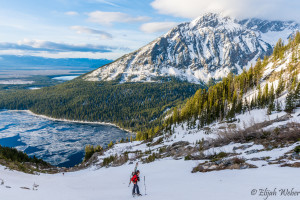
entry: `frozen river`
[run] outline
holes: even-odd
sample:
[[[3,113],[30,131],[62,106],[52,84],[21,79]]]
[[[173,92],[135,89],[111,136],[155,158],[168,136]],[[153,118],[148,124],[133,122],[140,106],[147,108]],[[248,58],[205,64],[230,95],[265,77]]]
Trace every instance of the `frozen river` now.
[[[113,126],[108,125],[77,123],[70,122],[54,121],[36,116],[24,111],[0,111],[0,145],[5,146],[14,147],[25,152],[30,156],[34,155],[39,158],[41,158],[54,165],[69,167],[77,164],[81,162],[84,156],[84,147],[89,144],[94,145],[100,145],[105,147],[109,142],[119,140],[123,138],[130,137],[130,133]]]

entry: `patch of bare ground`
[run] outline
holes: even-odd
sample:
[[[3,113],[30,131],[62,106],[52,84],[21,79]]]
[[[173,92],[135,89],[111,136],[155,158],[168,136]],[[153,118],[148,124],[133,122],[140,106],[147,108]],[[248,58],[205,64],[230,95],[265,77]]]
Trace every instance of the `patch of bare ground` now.
[[[219,160],[219,162],[207,162],[202,164],[202,163],[197,166],[194,169],[193,167],[192,173],[199,172],[204,172],[217,171],[229,169],[244,169],[253,168],[257,168],[257,166],[248,163],[247,164],[245,159],[237,157],[234,157],[234,158]]]
[[[246,155],[247,154],[257,153],[261,151],[270,151],[277,148],[283,148],[292,145],[300,140],[300,123],[289,123],[267,131],[262,129],[276,122],[283,120],[285,121],[287,116],[283,116],[285,117],[279,118],[272,122],[268,121],[268,122],[259,123],[242,130],[235,129],[227,130],[229,129],[220,131],[218,138],[207,141],[202,141],[199,145],[199,150],[202,149],[203,150],[227,145],[231,143],[245,143],[245,144],[238,147],[235,147],[235,150],[240,149],[245,150],[251,146],[246,145],[246,143],[253,142],[255,144],[260,144],[264,146],[264,149],[259,150],[253,149],[255,150],[245,151]],[[215,155],[215,158],[210,158],[206,156],[198,157],[201,159],[210,159],[204,163],[201,163],[192,170],[192,172],[206,172],[219,170],[232,169],[239,169],[256,168],[256,165],[248,164],[244,158],[240,158],[236,157],[232,158],[234,155],[222,152],[224,156]],[[269,161],[270,157],[256,158],[252,158],[251,161],[258,160],[264,160],[268,162],[268,164],[277,164],[282,166],[299,167],[299,162],[288,164],[287,161],[294,161],[300,159],[299,152],[293,152],[297,150],[292,150],[294,151],[289,152],[275,160]],[[193,159],[193,155],[188,158]]]

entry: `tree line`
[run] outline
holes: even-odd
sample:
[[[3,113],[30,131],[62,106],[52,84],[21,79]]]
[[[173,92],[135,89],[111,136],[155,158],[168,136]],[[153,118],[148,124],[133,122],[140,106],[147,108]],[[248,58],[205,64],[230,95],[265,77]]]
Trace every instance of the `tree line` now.
[[[251,66],[247,72],[245,68],[241,74],[235,76],[231,73],[220,82],[206,89],[199,89],[192,97],[187,99],[186,103],[173,108],[171,116],[166,119],[163,125],[148,129],[147,131],[137,133],[137,140],[145,140],[165,131],[171,132],[171,125],[186,122],[189,128],[195,128],[196,124],[198,124],[198,129],[217,121],[225,120],[230,121],[234,119],[236,114],[238,114],[258,108],[267,108],[268,114],[270,114],[275,110],[279,111],[284,110],[291,113],[295,107],[299,105],[300,98],[299,95],[300,84],[298,83],[299,65],[299,56],[298,47],[300,43],[300,34],[298,31],[293,38],[289,40],[288,44],[284,45],[281,39],[280,39],[275,46],[273,55],[269,57],[265,56],[263,60],[259,58],[254,66]],[[292,50],[292,60],[285,71],[281,71],[278,75],[278,85],[275,90],[274,84],[261,86],[262,78],[267,79],[266,77],[262,77],[266,66],[271,62],[278,63],[284,58],[284,53],[288,50]],[[289,93],[288,92],[285,109],[278,101],[274,102],[276,98],[280,97],[285,89],[288,89]],[[244,94],[253,91],[259,91],[251,98],[245,98]],[[286,81],[282,76],[288,74],[288,78]]]
[[[21,152],[23,151],[18,151],[17,149],[9,147],[5,147],[0,145],[0,158],[15,162],[23,163],[26,162],[38,164],[40,164],[44,166],[49,166],[51,165],[41,159],[36,158],[35,156],[31,157],[30,157],[25,153]]]
[[[113,123],[121,127],[134,131],[143,130],[161,122],[160,118],[167,109],[182,103],[182,101],[191,96],[202,86],[198,85],[173,79],[163,81],[159,83],[126,83],[120,84],[117,82],[91,82],[78,79],[62,84],[33,91],[29,90],[0,91],[0,109],[25,109],[33,111],[35,113],[44,115],[55,118],[60,118],[72,120],[89,121],[96,121]]]

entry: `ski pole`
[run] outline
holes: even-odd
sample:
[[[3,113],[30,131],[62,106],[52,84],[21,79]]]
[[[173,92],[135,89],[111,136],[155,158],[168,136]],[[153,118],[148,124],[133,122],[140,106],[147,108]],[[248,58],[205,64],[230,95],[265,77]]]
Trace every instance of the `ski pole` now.
[[[145,175],[144,178],[144,183],[145,191],[145,195],[147,195],[146,192],[146,188],[145,179]]]
[[[131,181],[131,175],[130,177],[130,181],[128,185],[128,187],[130,187]]]

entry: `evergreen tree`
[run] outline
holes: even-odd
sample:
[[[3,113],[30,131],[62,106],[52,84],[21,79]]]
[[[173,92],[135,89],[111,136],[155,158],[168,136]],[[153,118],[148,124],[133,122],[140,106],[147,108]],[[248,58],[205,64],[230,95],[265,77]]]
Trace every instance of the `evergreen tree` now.
[[[268,106],[267,113],[269,115],[273,113],[271,112],[275,110],[275,107],[274,102],[270,102]]]
[[[263,103],[262,98],[262,93],[261,88],[259,83],[258,86],[258,90],[257,103],[258,107],[262,107],[262,101]]]
[[[274,89],[273,83],[272,82],[271,88],[269,92],[269,96],[268,94],[269,98],[269,100],[272,102],[274,102],[275,98]]]
[[[178,121],[178,112],[177,107],[175,107],[173,113],[173,122],[176,126],[176,122]]]
[[[300,44],[300,32],[298,31],[297,31],[294,38],[295,45]]]
[[[289,113],[293,112],[294,108],[294,96],[293,92],[289,92],[287,95],[285,103],[286,103],[285,107],[285,111]]]
[[[276,91],[276,97],[279,98],[281,94],[284,90],[285,89],[285,85],[283,80],[282,75],[283,72],[281,71],[278,85]]]
[[[275,110],[275,106],[274,102],[275,98],[274,91],[274,87],[272,83],[271,88],[268,95],[268,102],[267,100],[268,108],[267,113],[269,116],[272,112],[273,111]]]
[[[255,80],[255,85],[259,85],[260,80],[262,75],[261,69],[262,69],[261,59],[259,57],[257,61],[257,62],[254,68],[255,78],[256,82]]]
[[[207,84],[208,88],[209,88],[215,85],[216,84],[216,80],[215,79],[211,77],[208,82]]]
[[[114,145],[113,141],[112,141],[108,144],[108,148],[110,148]]]
[[[243,106],[243,101],[240,100],[237,105],[236,109],[236,113],[240,113],[239,114],[242,112]]]
[[[284,54],[284,44],[282,39],[280,38],[276,44],[273,51],[273,55],[275,60],[278,59],[282,59]]]
[[[264,88],[264,91],[262,97],[262,106],[269,104],[268,103],[268,96],[269,94],[268,83],[267,83]]]
[[[247,111],[250,111],[250,107],[248,102],[246,97],[244,101],[243,113]]]
[[[300,106],[300,84],[299,82],[294,92],[294,98],[293,96],[294,101],[294,105],[297,107]]]
[[[276,103],[276,110],[277,112],[281,112],[282,110],[279,100],[277,100]]]

